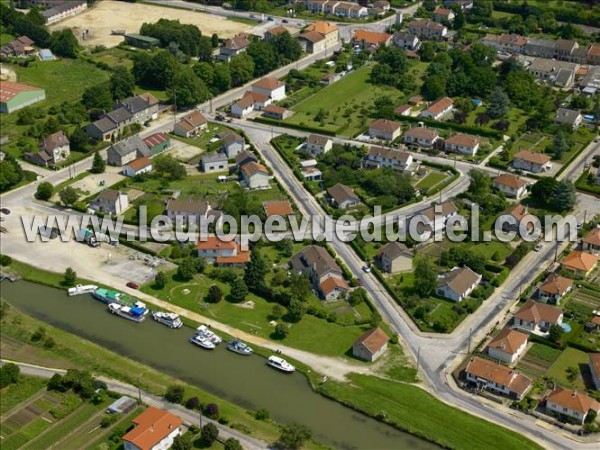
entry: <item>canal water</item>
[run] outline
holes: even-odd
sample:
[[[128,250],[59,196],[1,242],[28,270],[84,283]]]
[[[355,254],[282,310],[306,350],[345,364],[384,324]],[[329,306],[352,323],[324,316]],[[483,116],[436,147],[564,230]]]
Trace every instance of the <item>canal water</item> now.
[[[266,408],[278,423],[301,422],[311,429],[316,440],[337,448],[432,450],[437,446],[383,424],[323,397],[312,390],[305,376],[299,373],[289,375],[278,372],[266,366],[265,359],[256,355],[245,357],[226,350],[224,342],[215,351],[207,351],[188,343],[192,330],[186,326],[174,331],[151,320],[138,324],[109,314],[104,304],[87,295],[68,297],[64,291],[23,281],[1,284],[1,297],[27,314],[135,360],[200,387],[205,390],[248,409]]]

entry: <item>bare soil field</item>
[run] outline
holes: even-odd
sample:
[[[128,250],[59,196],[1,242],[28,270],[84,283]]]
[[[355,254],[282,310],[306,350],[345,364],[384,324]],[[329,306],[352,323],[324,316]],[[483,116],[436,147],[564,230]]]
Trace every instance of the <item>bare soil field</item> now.
[[[119,2],[110,0],[105,0],[81,14],[67,19],[49,27],[51,31],[71,27],[83,46],[92,46],[103,45],[107,47],[113,47],[123,42],[123,37],[118,35],[111,35],[111,30],[124,30],[128,33],[138,33],[141,26],[144,22],[153,23],[162,18],[176,20],[186,24],[193,24],[199,27],[203,34],[209,36],[216,32],[221,37],[228,38],[240,32],[251,30],[251,26],[229,20],[226,18],[203,13],[138,3]],[[90,30],[84,41],[81,37],[84,30]]]

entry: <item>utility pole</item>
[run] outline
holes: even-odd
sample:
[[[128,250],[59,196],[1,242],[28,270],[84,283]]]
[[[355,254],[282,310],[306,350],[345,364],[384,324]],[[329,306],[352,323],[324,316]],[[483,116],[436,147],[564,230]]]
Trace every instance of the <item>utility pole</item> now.
[[[202,428],[202,410],[200,405],[198,410],[199,416],[199,424],[201,430]]]
[[[417,358],[416,370],[417,374],[418,374],[420,363],[420,346],[418,347]]]
[[[557,262],[558,256],[558,249],[559,243],[557,238],[555,242],[556,243],[555,248],[554,262]]]
[[[468,352],[466,353],[470,354],[471,352],[471,346],[472,332],[472,328],[469,328],[469,332],[468,347]]]
[[[177,103],[176,95],[176,91],[177,90],[173,89],[174,102],[173,113],[173,120],[174,126],[175,128],[176,121]]]
[[[141,388],[140,383],[140,379],[142,374],[139,374],[137,378],[138,396],[138,401],[141,406],[142,403]]]

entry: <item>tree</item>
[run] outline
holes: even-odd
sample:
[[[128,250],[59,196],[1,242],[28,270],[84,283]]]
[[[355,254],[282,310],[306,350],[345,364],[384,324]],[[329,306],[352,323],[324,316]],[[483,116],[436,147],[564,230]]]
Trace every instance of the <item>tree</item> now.
[[[211,403],[207,404],[204,410],[204,414],[208,417],[214,420],[218,420],[220,414],[218,405],[214,403]]]
[[[65,270],[64,279],[64,285],[67,286],[74,286],[76,282],[77,276],[75,270],[70,267],[69,267]]]
[[[69,58],[76,58],[79,48],[79,44],[75,36],[70,28],[65,28],[61,30],[53,32],[50,38],[50,48],[54,54]]]
[[[243,448],[241,444],[238,439],[232,438],[230,438],[225,441],[224,446],[224,450],[243,450]]]
[[[23,170],[20,165],[11,154],[7,153],[4,158],[4,160],[0,161],[0,192],[7,190],[13,186],[19,183],[23,178]]]
[[[217,34],[215,33],[213,33],[211,37],[211,44],[213,48],[217,48],[219,45],[219,39]]]
[[[211,285],[208,291],[206,299],[208,303],[217,303],[221,301],[223,296],[223,295],[222,291],[218,285],[214,284],[212,285]]]
[[[165,274],[161,271],[156,273],[154,280],[154,285],[158,290],[164,289],[167,280]]]
[[[35,199],[36,198],[40,200],[49,200],[52,196],[54,192],[54,188],[52,184],[48,182],[43,182],[38,185],[35,195]]]
[[[177,102],[177,106],[183,106],[183,107],[195,105],[203,102],[210,98],[210,92],[204,81],[197,76],[192,68],[186,67],[186,68],[178,71],[174,76],[172,85],[175,96],[172,100]]]
[[[443,75],[435,75],[426,78],[423,85],[421,89],[423,95],[426,100],[432,101],[445,96],[446,94],[447,78]]]
[[[75,203],[76,203],[79,197],[79,195],[77,191],[73,188],[70,186],[68,186],[59,192],[59,196],[62,202],[65,206],[71,206]]]
[[[195,397],[191,397],[186,401],[185,406],[188,409],[192,410],[196,410],[200,409],[201,406],[200,401],[198,397],[194,396]]]
[[[20,373],[20,367],[13,363],[4,363],[0,368],[0,389],[1,389],[11,384],[16,384],[18,381]]]
[[[285,339],[289,333],[289,330],[287,326],[281,323],[278,323],[275,328],[275,332],[274,333],[276,338],[279,339]]]
[[[562,129],[559,129],[557,133],[554,135],[553,142],[553,148],[554,156],[553,154],[554,159],[560,160],[565,152],[569,151],[569,145]]]
[[[231,287],[230,296],[234,302],[243,302],[248,294],[248,289],[246,284],[243,278],[237,277],[233,282]]]
[[[549,331],[548,337],[551,341],[555,343],[559,343],[561,340],[562,336],[564,332],[563,328],[559,325],[558,324],[554,324],[550,326]]]
[[[301,320],[306,311],[304,303],[296,298],[292,298],[288,306],[287,313],[287,319],[291,322],[297,323]]]
[[[495,119],[503,117],[508,113],[510,100],[508,96],[504,90],[500,87],[496,87],[492,93],[490,99],[490,104],[487,110],[487,114],[491,117]]]
[[[470,183],[468,190],[473,198],[483,197],[485,195],[489,194],[492,185],[492,181],[490,176],[485,172],[474,169],[469,171]]]
[[[363,302],[367,300],[367,294],[364,288],[358,288],[353,291],[350,295],[348,300],[351,306],[356,306]]]
[[[292,424],[281,426],[281,433],[277,444],[282,448],[287,449],[292,449],[292,450],[301,448],[306,441],[311,439],[313,433],[306,426],[299,424]]]
[[[232,57],[229,66],[231,78],[231,82],[233,86],[239,86],[244,84],[252,79],[255,68],[255,64],[252,58],[247,53],[241,53]]]
[[[201,434],[201,438],[205,444],[209,446],[213,444],[216,440],[219,434],[218,428],[212,423],[207,423],[202,429]]]
[[[246,51],[253,60],[255,65],[254,74],[255,77],[261,76],[274,70],[277,66],[277,55],[273,46],[269,43],[263,40],[255,40],[248,46]]]
[[[113,99],[110,93],[109,86],[105,83],[89,87],[82,93],[82,103],[86,108],[88,110],[94,109],[110,111],[113,106]]]
[[[82,152],[87,152],[89,148],[90,142],[90,137],[81,127],[77,127],[69,137],[71,150]]]
[[[106,163],[102,157],[99,151],[96,151],[94,155],[91,170],[90,168],[91,173],[97,174],[104,173],[106,168]]]
[[[558,183],[556,179],[552,177],[541,177],[538,181],[534,183],[531,189],[531,198],[537,203],[541,206],[547,206],[551,204],[553,192]]]
[[[168,386],[164,396],[165,399],[171,403],[180,404],[183,402],[185,391],[184,385],[174,384]]]
[[[219,63],[214,66],[213,77],[213,92],[218,93],[223,92],[230,89],[232,83],[230,70],[228,64],[223,63]],[[255,70],[256,73],[256,67]]]
[[[569,211],[573,209],[577,202],[576,193],[576,189],[573,183],[569,180],[564,180],[558,182],[552,191],[553,206],[556,211]]]
[[[187,281],[191,280],[196,272],[194,265],[194,261],[190,258],[185,258],[179,265],[177,269],[177,276],[181,281]]]
[[[187,175],[185,167],[170,155],[162,155],[153,159],[153,167],[156,173],[158,173],[161,177],[169,179],[175,181],[184,179]]]
[[[110,92],[114,100],[121,100],[131,96],[134,94],[135,84],[135,80],[131,72],[121,65],[114,68],[109,81]]]
[[[265,286],[265,279],[268,269],[266,263],[261,254],[256,248],[251,254],[250,259],[246,266],[244,274],[244,281],[249,290],[256,292],[260,292]]]
[[[428,297],[435,290],[437,282],[437,270],[435,265],[431,259],[427,258],[420,258],[416,265],[414,273],[415,276],[414,287],[415,292],[422,297]]]
[[[170,448],[172,450],[191,450],[193,447],[192,437],[187,433],[182,435],[177,435],[173,440],[173,442]]]
[[[276,321],[282,318],[285,313],[285,308],[279,304],[275,304],[272,309],[271,313],[271,317]]]

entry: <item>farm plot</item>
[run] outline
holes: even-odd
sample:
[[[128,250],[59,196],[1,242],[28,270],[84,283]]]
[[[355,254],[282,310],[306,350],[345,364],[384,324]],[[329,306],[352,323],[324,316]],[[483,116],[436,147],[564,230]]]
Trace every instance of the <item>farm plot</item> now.
[[[518,365],[518,369],[529,376],[536,378],[544,375],[545,373],[558,358],[561,354],[560,350],[538,343],[534,343],[523,358],[521,360]]]

